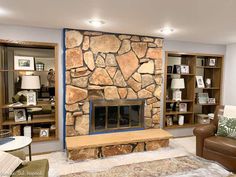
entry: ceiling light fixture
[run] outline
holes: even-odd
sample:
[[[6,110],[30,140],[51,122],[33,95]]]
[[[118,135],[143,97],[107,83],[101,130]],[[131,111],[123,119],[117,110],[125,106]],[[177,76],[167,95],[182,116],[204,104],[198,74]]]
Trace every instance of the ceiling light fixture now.
[[[0,16],[3,16],[8,14],[10,13],[6,10],[0,7]]]
[[[169,35],[174,32],[174,29],[172,28],[166,27],[161,29],[160,28],[160,33],[162,33],[164,35]]]
[[[106,23],[102,20],[96,19],[92,19],[94,20],[90,20],[89,22],[92,26],[97,27],[99,27],[105,24]]]

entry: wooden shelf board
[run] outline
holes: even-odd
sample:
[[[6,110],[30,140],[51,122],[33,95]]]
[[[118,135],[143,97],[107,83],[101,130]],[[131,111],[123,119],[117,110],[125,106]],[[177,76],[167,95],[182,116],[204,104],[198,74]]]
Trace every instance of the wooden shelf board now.
[[[50,72],[46,70],[42,71],[30,70],[10,70],[4,69],[0,69],[0,72],[32,72],[37,73],[35,72],[42,73],[47,73]]]
[[[200,125],[202,125],[197,123],[195,124],[189,124],[185,123],[184,125],[175,125],[169,126],[165,126],[164,129],[169,129],[182,128],[188,128],[195,127]]]
[[[49,141],[53,141],[54,140],[55,141],[59,139],[55,136],[50,136],[48,137],[32,137],[32,141],[34,142],[38,142]]]
[[[172,111],[174,112],[166,112],[165,115],[174,115],[187,114],[193,114],[193,112],[176,112]]]
[[[30,121],[15,122],[14,120],[6,120],[2,122],[2,125],[14,125],[29,124],[44,123],[48,123],[55,122],[55,118],[53,117],[49,118],[35,118]]]
[[[220,88],[218,87],[213,87],[209,88],[203,88],[203,90],[220,90]]]
[[[188,99],[179,101],[171,100],[166,100],[166,103],[174,103],[178,102],[182,103],[189,102],[195,102],[192,100],[186,100]]]
[[[36,104],[38,105],[28,105],[24,104],[20,106],[14,106],[11,104],[3,105],[0,107],[4,109],[15,108],[32,108],[36,107],[49,106],[47,105],[56,106],[54,105],[50,105],[52,104],[49,102],[45,101],[41,101]]]
[[[221,69],[221,67],[217,67],[209,66],[195,66],[198,68],[213,69]]]
[[[211,103],[213,104],[206,103],[208,104],[203,104],[195,103],[195,105],[206,106],[215,106],[219,104],[216,103]]]
[[[186,76],[195,76],[195,74],[183,74],[171,73],[166,74],[169,75],[173,75]]]

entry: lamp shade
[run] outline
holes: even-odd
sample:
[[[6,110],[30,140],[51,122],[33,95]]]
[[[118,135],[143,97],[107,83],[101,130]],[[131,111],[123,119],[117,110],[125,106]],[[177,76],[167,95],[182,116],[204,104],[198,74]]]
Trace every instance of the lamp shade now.
[[[180,79],[172,79],[171,86],[172,89],[184,89],[185,87],[184,79],[182,78],[178,78]]]
[[[32,88],[32,90],[35,89],[40,89],[40,80],[39,76],[27,75],[23,76],[22,75],[21,89],[31,90]]]

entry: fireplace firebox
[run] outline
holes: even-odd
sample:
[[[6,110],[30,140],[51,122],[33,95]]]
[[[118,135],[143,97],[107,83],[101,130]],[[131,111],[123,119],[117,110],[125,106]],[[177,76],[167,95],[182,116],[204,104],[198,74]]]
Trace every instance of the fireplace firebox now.
[[[128,130],[140,128],[144,128],[144,103],[145,103],[143,99],[139,99],[135,100],[93,100],[90,102],[91,106],[90,125],[90,134],[92,134],[102,132],[110,132],[122,130]]]

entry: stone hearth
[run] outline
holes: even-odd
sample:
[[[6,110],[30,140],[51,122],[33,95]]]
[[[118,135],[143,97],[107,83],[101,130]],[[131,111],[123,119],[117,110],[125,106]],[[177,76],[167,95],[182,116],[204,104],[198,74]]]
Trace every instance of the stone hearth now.
[[[65,31],[65,42],[66,84],[66,133],[66,137],[85,135],[89,134],[89,120],[90,100],[99,99],[111,100],[118,99],[145,99],[146,104],[144,110],[145,128],[159,128],[160,122],[160,103],[161,95],[162,73],[162,46],[163,40],[159,38],[133,35],[115,34],[100,32],[76,30],[69,29]]]
[[[108,134],[90,135],[80,136],[68,137],[66,138],[67,150],[68,158],[72,160],[79,160],[92,159],[103,158],[116,155],[126,154],[134,152],[139,152],[156,150],[163,147],[167,147],[169,144],[169,139],[173,137],[171,134],[161,129],[148,129],[150,130],[145,130],[126,132],[112,133]]]

